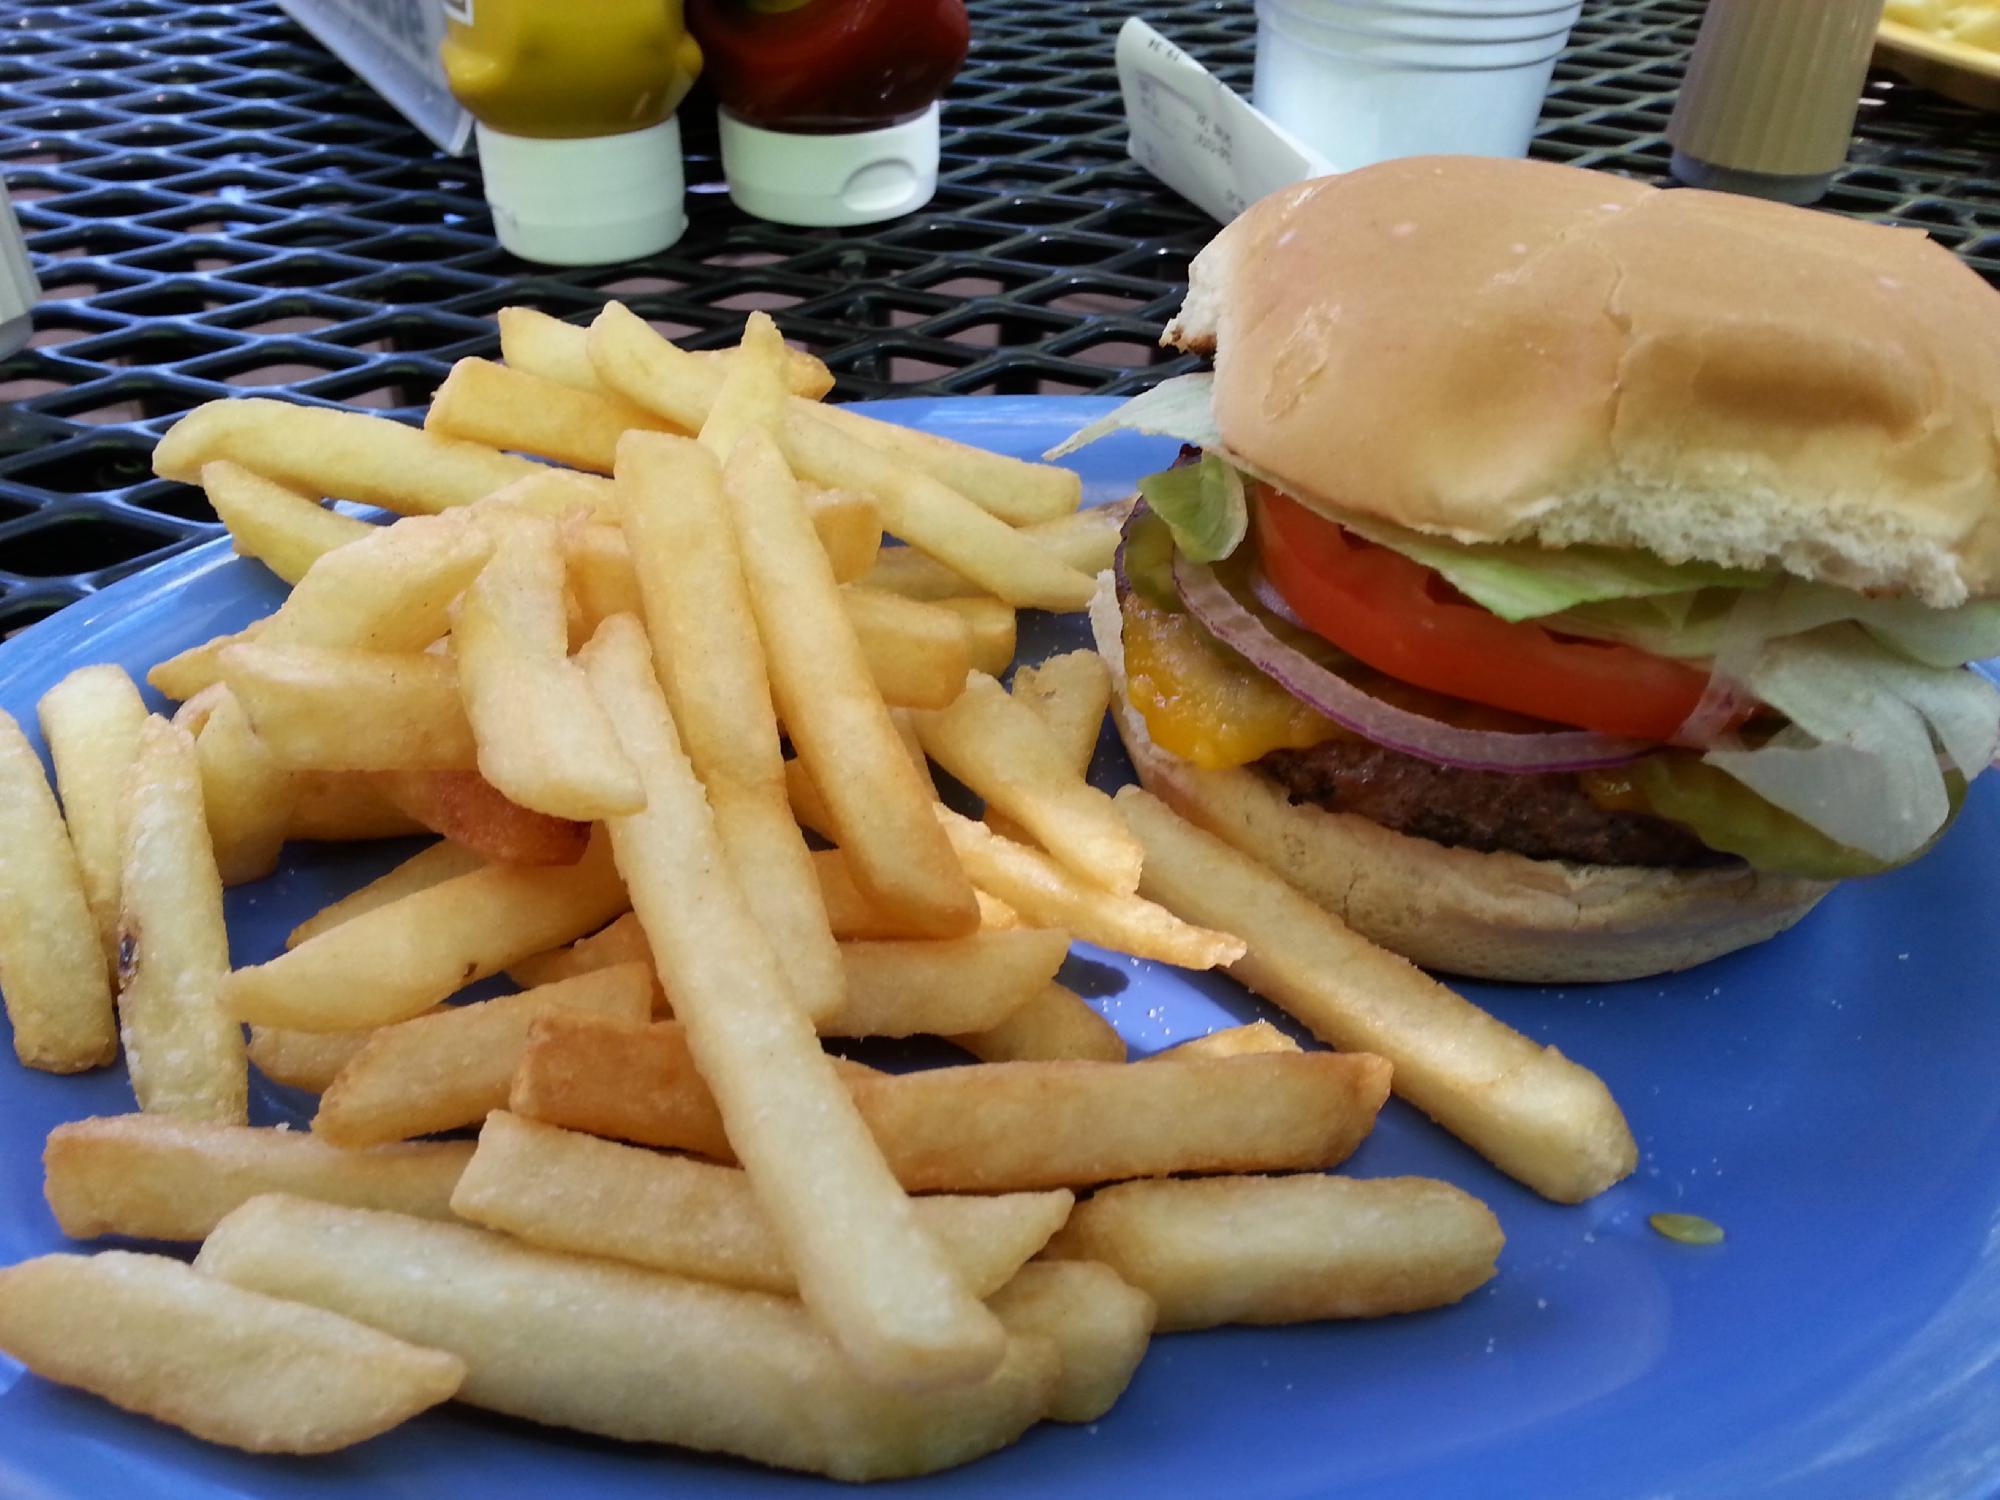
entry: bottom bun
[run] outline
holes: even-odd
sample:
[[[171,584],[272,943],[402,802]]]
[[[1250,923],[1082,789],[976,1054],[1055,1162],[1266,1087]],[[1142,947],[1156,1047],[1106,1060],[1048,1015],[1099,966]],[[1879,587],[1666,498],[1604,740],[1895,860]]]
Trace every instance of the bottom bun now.
[[[1125,689],[1120,611],[1107,573],[1090,610],[1098,648],[1113,671],[1113,716],[1143,786],[1192,822],[1263,862],[1362,935],[1430,969],[1488,979],[1548,983],[1624,980],[1680,970],[1774,936],[1797,922],[1833,887],[1829,882],[1759,873],[1746,866],[1688,869],[1590,865],[1455,848],[1393,831],[1363,818],[1291,801],[1279,784],[1251,769],[1202,771],[1155,745]]]

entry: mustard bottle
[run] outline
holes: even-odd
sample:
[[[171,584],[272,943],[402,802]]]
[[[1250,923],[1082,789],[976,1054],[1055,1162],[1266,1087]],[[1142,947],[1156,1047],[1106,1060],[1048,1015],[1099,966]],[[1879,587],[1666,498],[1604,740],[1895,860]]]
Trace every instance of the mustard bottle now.
[[[559,265],[607,264],[653,253],[674,243],[686,228],[684,175],[678,122],[673,113],[701,69],[701,51],[683,27],[681,0],[591,0],[586,6],[541,0],[446,0],[447,35],[440,52],[452,93],[474,118],[485,189],[501,245],[524,259]]]

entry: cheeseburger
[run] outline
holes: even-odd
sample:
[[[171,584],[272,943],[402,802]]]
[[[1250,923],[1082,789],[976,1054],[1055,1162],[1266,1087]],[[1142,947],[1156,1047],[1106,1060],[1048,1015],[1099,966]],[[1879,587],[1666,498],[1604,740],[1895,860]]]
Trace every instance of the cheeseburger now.
[[[2000,739],[2000,694],[1965,665],[2000,650],[2000,296],[1924,235],[1786,207],[1530,162],[1421,157],[1298,185],[1251,207],[1192,262],[1187,300],[1162,341],[1214,357],[1214,372],[1169,380],[1071,441],[1126,427],[1182,438],[1182,462],[1150,478],[1092,622],[1121,683],[1116,717],[1143,783],[1196,822],[1266,861],[1363,933],[1432,968],[1534,982],[1625,978],[1682,968],[1783,931],[1842,879],[1896,868],[1938,840]]]

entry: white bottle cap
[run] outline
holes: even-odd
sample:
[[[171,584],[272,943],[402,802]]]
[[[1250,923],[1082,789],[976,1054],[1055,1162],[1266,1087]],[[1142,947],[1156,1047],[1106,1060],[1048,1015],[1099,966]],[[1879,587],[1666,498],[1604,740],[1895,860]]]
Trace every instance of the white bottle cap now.
[[[812,227],[838,227],[877,222],[913,211],[931,200],[937,186],[940,108],[935,102],[924,113],[894,125],[849,133],[801,133],[766,129],[748,124],[725,109],[719,111],[721,157],[732,201],[746,212],[771,222]]]
[[[684,172],[678,120],[671,116],[660,125],[616,135],[567,139],[532,138],[504,133],[479,124],[476,134],[485,190],[501,245],[521,258],[551,265],[605,265],[656,253],[677,241],[686,228]]]

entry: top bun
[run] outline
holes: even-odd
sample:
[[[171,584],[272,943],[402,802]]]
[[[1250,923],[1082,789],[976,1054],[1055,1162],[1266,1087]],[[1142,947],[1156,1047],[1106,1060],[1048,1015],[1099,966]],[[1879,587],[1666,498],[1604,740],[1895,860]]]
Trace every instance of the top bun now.
[[[1781,569],[1846,588],[1907,594],[1941,608],[2000,592],[2000,299],[1973,270],[1921,234],[1727,194],[1651,188],[1619,177],[1537,162],[1432,156],[1394,161],[1273,193],[1225,229],[1192,263],[1188,299],[1162,341],[1216,355],[1215,415],[1227,446],[1310,501],[1470,542],[1514,540],[1643,548],[1668,560]]]

